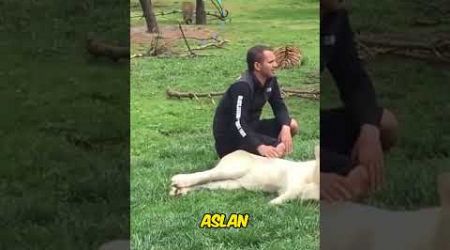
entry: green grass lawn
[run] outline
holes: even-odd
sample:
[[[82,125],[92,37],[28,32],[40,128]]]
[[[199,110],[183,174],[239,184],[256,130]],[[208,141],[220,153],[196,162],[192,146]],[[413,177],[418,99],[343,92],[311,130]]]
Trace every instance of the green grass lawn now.
[[[102,38],[127,41],[128,31],[128,4],[115,3],[111,8],[111,1],[96,2],[95,7],[92,1],[69,2],[63,3],[49,0],[29,2],[22,2],[6,0],[1,2],[0,27],[0,49],[2,56],[0,64],[1,100],[0,153],[0,249],[94,249],[106,240],[128,236],[129,229],[128,146],[129,127],[128,94],[129,67],[127,62],[115,63],[103,59],[95,60],[85,51],[86,33],[93,32]]]
[[[179,90],[203,92],[224,90],[245,70],[245,53],[248,48],[259,43],[275,46],[291,44],[301,47],[305,57],[304,66],[279,72],[279,82],[286,87],[307,87],[302,76],[319,70],[318,1],[246,1],[224,1],[225,8],[229,10],[232,21],[223,25],[218,21],[210,21],[207,28],[215,30],[230,43],[222,50],[206,50],[198,53],[213,55],[195,58],[139,58],[131,60],[131,213],[132,241],[134,249],[317,249],[319,244],[318,203],[291,202],[280,207],[270,207],[267,203],[274,195],[241,191],[230,192],[222,191],[203,191],[178,198],[168,197],[170,178],[173,174],[209,169],[217,162],[212,135],[212,119],[216,105],[210,99],[192,100],[172,100],[166,98],[165,91],[168,87]],[[313,149],[319,138],[318,123],[319,102],[291,97],[286,100],[291,114],[301,124],[301,135],[295,138],[295,152],[289,157],[298,161],[314,158]],[[203,214],[208,212],[231,213],[237,212],[251,214],[250,225],[247,229],[199,229],[198,225]],[[153,1],[157,8],[168,10],[180,8],[172,1]],[[180,16],[158,18],[160,25],[175,25]],[[139,13],[139,6],[132,2],[131,13]],[[263,111],[263,117],[271,117],[271,112],[269,108]],[[133,25],[142,25],[142,20],[132,20]],[[210,3],[206,1],[207,9],[211,9]]]
[[[381,56],[365,64],[372,78],[380,104],[394,112],[400,122],[399,139],[397,146],[386,157],[387,179],[386,187],[378,192],[368,203],[395,208],[413,208],[438,205],[439,201],[436,191],[436,174],[446,171],[450,171],[450,120],[448,116],[450,112],[449,96],[450,90],[449,80],[450,75],[448,65],[433,64],[421,61],[396,57]],[[429,2],[411,1],[391,1],[385,0],[374,3],[356,0],[352,3],[352,9],[350,17],[354,30],[358,30],[362,33],[367,32],[381,33],[385,32],[416,34],[417,39],[421,39],[424,33],[443,32],[449,33],[448,23],[430,27],[419,27],[411,25],[416,17],[424,17],[439,18],[437,11],[432,15],[428,12],[431,4],[441,6],[439,0]],[[335,88],[330,78],[327,74],[321,83],[321,107],[330,107],[339,103]],[[434,38],[431,34],[430,41]]]

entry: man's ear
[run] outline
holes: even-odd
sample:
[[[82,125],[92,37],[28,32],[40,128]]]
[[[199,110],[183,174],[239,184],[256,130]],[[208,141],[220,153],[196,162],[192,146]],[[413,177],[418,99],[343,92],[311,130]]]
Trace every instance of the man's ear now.
[[[254,68],[256,71],[260,71],[261,69],[261,63],[259,62],[254,62]]]

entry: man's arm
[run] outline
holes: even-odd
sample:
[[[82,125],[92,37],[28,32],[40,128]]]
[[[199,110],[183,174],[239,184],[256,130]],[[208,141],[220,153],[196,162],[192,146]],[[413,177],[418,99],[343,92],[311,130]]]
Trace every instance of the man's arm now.
[[[274,115],[280,125],[285,125],[289,126],[290,124],[290,119],[288,111],[286,106],[281,96],[281,93],[277,81],[275,80],[271,86],[272,90],[270,95],[268,101],[272,108],[273,112]]]
[[[338,88],[340,92],[341,98],[345,106],[351,113],[355,122],[361,126],[364,124],[369,124],[379,126],[380,119],[377,104],[375,92],[371,81],[367,73],[359,60],[354,40],[347,13],[344,9],[337,12],[339,13],[334,13],[336,20],[332,20],[338,23],[336,35],[336,44],[329,62],[326,65],[336,82]]]
[[[272,89],[271,94],[268,100],[272,108],[274,114],[278,122],[281,126],[281,130],[279,134],[279,139],[284,143],[285,147],[285,153],[291,153],[293,150],[292,136],[291,134],[290,119],[287,108],[281,96],[281,93],[277,81],[275,80],[272,85]]]
[[[239,82],[232,86],[230,90],[230,94],[232,99],[232,117],[234,117],[234,131],[238,134],[238,138],[240,138],[240,143],[248,145],[252,150],[258,152],[260,155],[268,157],[279,157],[283,155],[274,147],[270,145],[264,145],[256,132],[250,127],[248,123],[248,119],[251,107],[251,92],[250,88],[247,83],[243,82]]]
[[[373,191],[381,184],[384,164],[383,153],[379,136],[379,128],[381,117],[376,99],[375,91],[371,81],[367,73],[359,60],[355,44],[353,39],[353,35],[346,10],[339,10],[335,15],[338,29],[336,43],[332,56],[327,66],[335,80],[340,92],[341,98],[346,108],[350,113],[354,122],[355,122],[361,127],[359,136],[355,143],[352,154],[352,158],[359,164],[368,168],[370,179],[370,185]]]

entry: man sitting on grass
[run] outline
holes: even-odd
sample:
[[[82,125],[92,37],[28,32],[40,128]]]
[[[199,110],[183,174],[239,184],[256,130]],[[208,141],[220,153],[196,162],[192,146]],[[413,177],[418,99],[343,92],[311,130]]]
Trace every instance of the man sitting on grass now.
[[[259,45],[249,49],[247,53],[247,62],[248,70],[234,83],[230,86],[224,95],[217,108],[215,113],[213,125],[213,133],[215,140],[215,148],[220,158],[236,150],[241,149],[256,154],[267,157],[274,157],[278,158],[292,152],[293,147],[292,138],[298,131],[298,127],[297,122],[289,117],[287,108],[281,96],[276,76],[274,74],[277,65],[273,51],[268,47]],[[271,119],[260,120],[261,111],[266,102],[270,102],[275,118]]]
[[[344,107],[330,110],[320,110],[321,171],[321,198],[331,201],[353,199],[379,188],[383,182],[384,170],[384,153],[394,144],[396,139],[397,121],[394,115],[389,111],[378,106],[374,89],[370,79],[359,60],[346,10],[340,7],[340,0],[321,0],[321,71],[326,67],[333,77],[338,88]]]

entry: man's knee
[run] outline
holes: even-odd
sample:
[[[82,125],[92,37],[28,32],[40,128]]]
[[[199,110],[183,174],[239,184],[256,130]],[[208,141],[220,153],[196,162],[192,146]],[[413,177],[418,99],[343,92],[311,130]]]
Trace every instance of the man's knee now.
[[[292,136],[296,135],[299,131],[299,126],[296,120],[292,118],[290,123],[291,133]]]
[[[393,146],[395,145],[397,141],[398,129],[398,123],[397,119],[393,113],[387,109],[383,109],[383,112],[380,124],[381,130],[381,139],[382,145],[384,150],[388,150]]]

